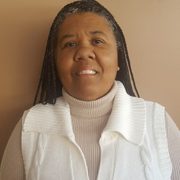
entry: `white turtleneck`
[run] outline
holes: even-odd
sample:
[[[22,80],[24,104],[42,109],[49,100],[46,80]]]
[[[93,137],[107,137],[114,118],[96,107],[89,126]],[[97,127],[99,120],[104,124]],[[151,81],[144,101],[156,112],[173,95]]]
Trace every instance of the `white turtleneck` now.
[[[73,129],[75,136],[76,141],[80,147],[84,154],[86,161],[90,180],[96,180],[98,172],[100,160],[100,151],[99,140],[102,132],[106,124],[108,119],[111,112],[113,100],[117,90],[117,85],[115,82],[114,85],[109,93],[101,98],[97,100],[93,101],[81,101],[72,97],[63,90],[63,96],[68,103],[70,107],[70,109],[72,120]]]

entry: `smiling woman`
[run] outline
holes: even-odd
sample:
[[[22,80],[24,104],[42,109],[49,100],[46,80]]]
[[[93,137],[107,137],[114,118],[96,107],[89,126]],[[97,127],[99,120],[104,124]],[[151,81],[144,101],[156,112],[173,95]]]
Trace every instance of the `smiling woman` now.
[[[65,6],[57,15],[52,25],[49,35],[39,84],[33,107],[26,111],[13,132],[5,151],[0,172],[0,176],[2,180],[9,180],[13,179],[18,180],[95,180],[119,180],[134,179],[135,176],[137,180],[171,180],[169,179],[178,180],[180,170],[178,156],[176,150],[180,147],[179,136],[179,131],[166,111],[164,107],[154,102],[147,101],[139,97],[134,80],[123,33],[119,26],[109,11],[96,1],[76,1]],[[172,138],[177,140],[175,144],[170,141]]]
[[[82,100],[86,100],[90,101],[95,100],[105,95],[110,90],[113,85],[116,75],[118,68],[118,60],[116,40],[113,33],[112,29],[109,24],[107,20],[103,17],[92,13],[81,13],[83,14],[78,14],[67,17],[60,27],[58,34],[58,44],[56,52],[56,65],[58,72],[59,77],[62,83],[64,88],[69,94],[78,99]]]
[[[62,41],[78,36],[72,33],[70,29],[77,31],[78,26],[80,29],[82,21],[84,25],[92,29],[90,34],[96,36],[99,34],[104,37],[110,42],[108,38],[112,37],[111,42],[112,44],[114,38],[116,42],[112,45],[116,45],[114,50],[112,46],[109,50],[108,54],[112,52],[117,51],[118,66],[116,70],[119,70],[120,67],[122,71],[116,71],[116,75],[115,79],[120,80],[126,88],[127,93],[133,96],[139,96],[134,80],[133,74],[131,68],[125,41],[123,33],[121,29],[109,11],[96,1],[75,1],[75,2],[66,6],[59,12],[55,18],[50,30],[49,35],[47,46],[45,54],[41,77],[34,104],[38,102],[43,103],[48,103],[53,104],[56,102],[56,98],[62,95],[62,87],[64,86],[59,79],[56,66],[57,56],[59,49],[68,49],[64,47],[71,46],[73,47],[77,45],[77,42],[64,42],[64,45]],[[106,27],[106,31],[110,32],[107,38],[107,32],[101,32],[90,24],[88,21],[94,17],[94,22],[90,22],[99,27],[102,26]],[[79,16],[85,15],[86,14],[91,14],[88,20],[84,18],[81,21]],[[94,39],[92,43],[98,43]],[[67,26],[66,28],[60,27],[62,26]],[[107,41],[102,41],[101,37],[101,43]],[[37,100],[39,95],[40,97],[38,101]],[[99,19],[96,20],[95,16]],[[60,32],[64,30],[66,32]],[[100,43],[100,40],[97,41]],[[65,54],[68,56],[68,53]],[[76,19],[78,20],[76,23]],[[102,20],[102,22],[99,21]],[[97,23],[100,22],[100,24]]]

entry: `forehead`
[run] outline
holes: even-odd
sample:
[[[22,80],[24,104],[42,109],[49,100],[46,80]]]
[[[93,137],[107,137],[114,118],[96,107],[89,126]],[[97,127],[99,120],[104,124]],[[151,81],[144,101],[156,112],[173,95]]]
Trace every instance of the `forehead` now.
[[[67,16],[63,22],[59,27],[59,31],[61,34],[75,32],[73,31],[78,31],[83,29],[87,29],[91,31],[96,30],[101,30],[109,32],[113,33],[112,32],[112,28],[110,24],[105,17],[99,15],[91,12],[87,12],[83,13],[78,13],[70,15]]]

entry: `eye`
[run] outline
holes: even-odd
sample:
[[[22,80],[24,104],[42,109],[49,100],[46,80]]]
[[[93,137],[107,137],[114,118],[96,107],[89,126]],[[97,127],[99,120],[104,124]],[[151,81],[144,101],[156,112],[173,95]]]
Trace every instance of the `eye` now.
[[[73,48],[77,46],[78,44],[79,43],[72,41],[68,41],[70,42],[66,42],[63,46],[63,48]]]
[[[93,39],[92,42],[93,45],[99,45],[104,44],[104,40],[100,39]]]

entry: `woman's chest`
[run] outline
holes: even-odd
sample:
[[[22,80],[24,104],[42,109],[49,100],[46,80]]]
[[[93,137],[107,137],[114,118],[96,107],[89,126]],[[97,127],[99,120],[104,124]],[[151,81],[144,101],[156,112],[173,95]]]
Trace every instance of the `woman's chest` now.
[[[64,137],[56,135],[47,136],[47,135],[40,134],[33,138],[35,139],[32,141],[32,148],[27,149],[25,148],[24,154],[26,174],[27,180],[57,180],[61,179],[66,180],[89,180],[88,169],[85,157],[82,151],[78,145],[75,141],[71,141]],[[100,163],[97,176],[97,180],[130,180],[134,179],[143,180],[147,179],[149,180],[153,179],[161,180],[160,170],[158,172],[158,164],[152,154],[149,154],[148,148],[143,148],[139,146],[131,144],[123,139],[116,135],[110,136],[105,136],[100,139],[100,147],[101,151],[100,158]]]

